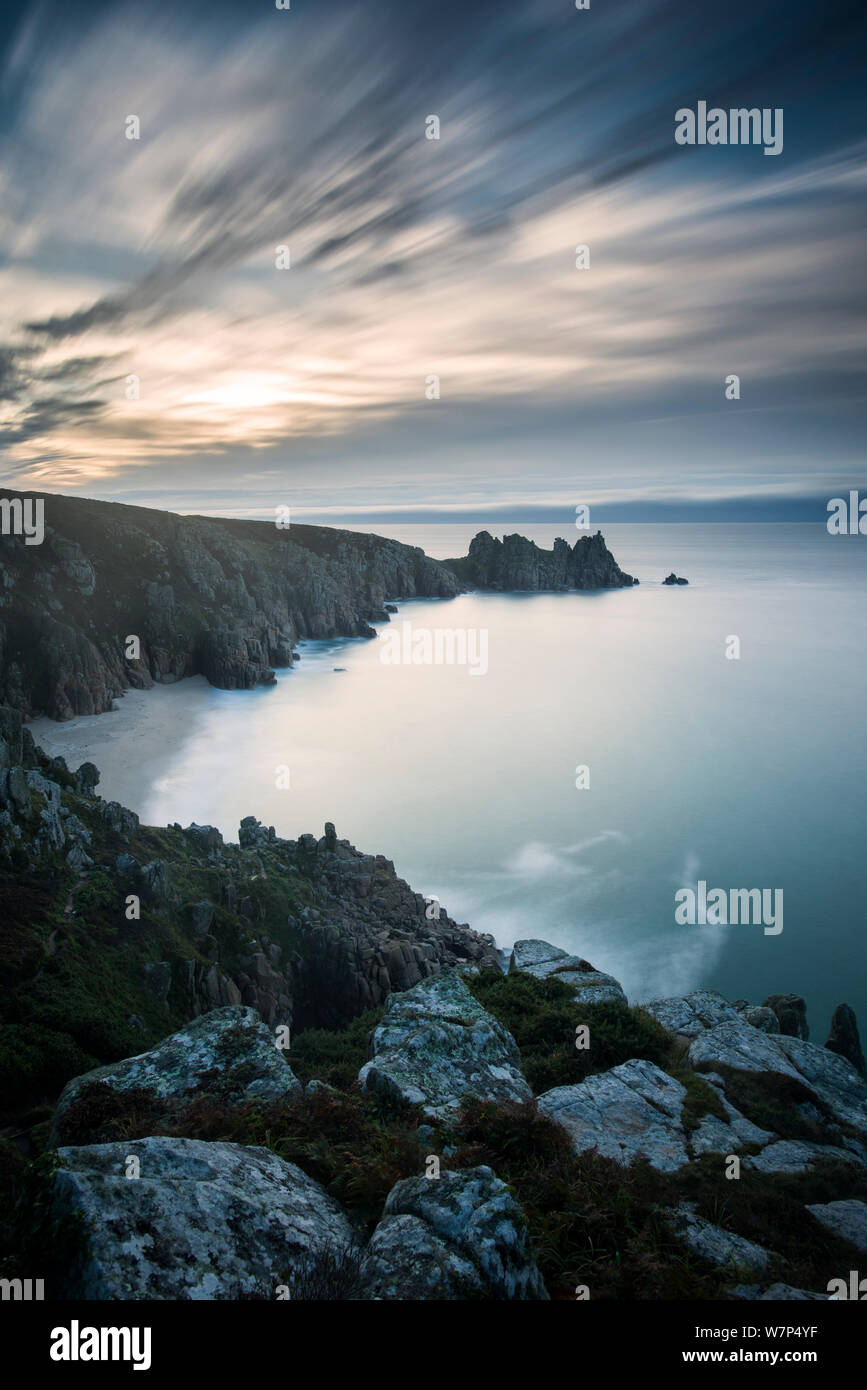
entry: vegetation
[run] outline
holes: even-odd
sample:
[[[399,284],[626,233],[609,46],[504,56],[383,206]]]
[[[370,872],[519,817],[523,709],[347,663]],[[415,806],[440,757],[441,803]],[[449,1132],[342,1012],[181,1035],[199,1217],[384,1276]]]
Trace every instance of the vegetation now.
[[[576,1083],[593,1073],[603,1071],[633,1058],[644,1058],[664,1067],[671,1054],[671,1038],[646,1012],[617,1003],[575,1004],[573,988],[553,975],[541,980],[520,971],[506,976],[493,969],[465,979],[468,987],[479,1002],[511,1031],[519,1047],[522,1069],[536,1095],[557,1086]],[[588,1026],[590,1046],[584,1050],[576,1047],[576,1029],[581,1025]]]

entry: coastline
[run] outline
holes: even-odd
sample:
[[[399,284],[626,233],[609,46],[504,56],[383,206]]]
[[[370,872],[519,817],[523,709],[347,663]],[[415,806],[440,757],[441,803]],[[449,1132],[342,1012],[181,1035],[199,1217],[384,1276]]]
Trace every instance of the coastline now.
[[[158,773],[174,759],[194,732],[194,719],[202,713],[206,693],[216,691],[203,675],[195,675],[170,684],[157,684],[146,690],[129,690],[115,700],[112,709],[98,714],[77,716],[67,721],[56,721],[44,716],[31,721],[27,726],[34,739],[50,756],[62,756],[73,772],[85,761],[93,762],[100,771],[99,793],[106,801],[115,800],[138,813]]]

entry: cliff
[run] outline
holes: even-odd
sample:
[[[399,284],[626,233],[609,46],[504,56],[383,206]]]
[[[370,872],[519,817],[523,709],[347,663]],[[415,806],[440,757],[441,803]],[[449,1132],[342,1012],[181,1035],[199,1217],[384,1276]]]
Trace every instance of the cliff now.
[[[45,715],[58,719],[107,711],[120,692],[201,673],[213,684],[231,690],[274,680],[274,667],[289,667],[298,638],[373,636],[372,622],[388,620],[382,604],[390,597],[451,597],[461,589],[454,575],[419,549],[375,536],[300,524],[281,531],[274,523],[185,517],[150,509],[46,494],[26,494],[45,503],[45,537],[41,544],[27,544],[21,535],[0,536],[0,700],[30,717]],[[126,656],[129,636],[139,638],[139,655]],[[0,501],[22,496],[2,489]]]
[[[174,1027],[220,1005],[250,1005],[271,1025],[339,1027],[447,965],[463,960],[493,964],[497,958],[490,938],[477,934],[413,891],[384,856],[361,853],[326,826],[324,836],[284,840],[249,816],[240,826],[239,844],[225,843],[219,831],[209,826],[146,828],[134,813],[97,795],[98,771],[88,762],[75,774],[36,747],[18,712],[0,707],[0,909],[5,933],[0,1024],[0,1092],[8,1105],[49,1092],[86,1061],[107,1061],[155,1040]]]
[[[30,717],[64,718],[106,712],[121,692],[202,673],[213,685],[232,690],[274,681],[276,668],[292,666],[299,638],[375,637],[371,623],[389,621],[387,598],[451,598],[466,588],[498,590],[582,590],[629,586],[638,581],[621,571],[600,534],[580,538],[572,548],[559,539],[549,553],[518,534],[496,540],[484,530],[473,539],[466,558],[435,562],[419,548],[369,534],[297,524],[283,530],[269,522],[180,516],[152,509],[30,492],[26,498],[44,503],[44,539],[37,545],[14,533],[0,535],[0,701]],[[22,500],[23,494],[0,489],[0,506]]]

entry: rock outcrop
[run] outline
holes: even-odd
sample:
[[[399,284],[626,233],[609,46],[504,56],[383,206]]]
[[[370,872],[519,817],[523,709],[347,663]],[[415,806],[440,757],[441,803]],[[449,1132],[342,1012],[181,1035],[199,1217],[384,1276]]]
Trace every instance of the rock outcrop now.
[[[772,1260],[772,1254],[762,1247],[703,1218],[697,1214],[695,1204],[686,1202],[680,1204],[668,1214],[667,1219],[674,1230],[691,1250],[709,1263],[719,1267],[730,1265],[742,1270],[746,1273],[761,1274],[767,1270]]]
[[[722,1022],[740,1023],[740,1016],[735,1007],[727,1002],[719,992],[708,990],[696,990],[685,996],[653,1000],[642,1005],[643,1009],[650,1014],[664,1027],[670,1031],[692,1038]]]
[[[829,1231],[847,1241],[857,1249],[861,1255],[867,1255],[867,1203],[860,1200],[840,1200],[827,1203],[809,1204],[806,1209],[819,1223]]]
[[[87,1088],[97,1083],[113,1093],[134,1090],[150,1095],[155,1100],[171,1100],[206,1091],[210,1085],[218,1084],[222,1101],[280,1100],[302,1089],[287,1063],[285,1052],[276,1046],[275,1034],[250,1007],[228,1007],[205,1014],[148,1052],[91,1071],[70,1081],[61,1094],[54,1115],[53,1142],[63,1142],[65,1118]]]
[[[523,1103],[532,1100],[532,1093],[520,1070],[519,1052],[511,1033],[475,1000],[455,971],[448,971],[403,993],[390,995],[383,1020],[373,1034],[373,1058],[358,1073],[362,1089],[421,1107],[426,1118],[444,1119],[457,1114],[467,1094],[489,1101]]]
[[[588,590],[633,586],[637,581],[620,569],[607,547],[601,532],[579,538],[571,548],[565,540],[557,539],[551,552],[543,550],[530,540],[518,534],[507,535],[500,541],[486,531],[482,531],[473,538],[466,557],[442,562],[461,582],[471,588],[497,591]]]
[[[579,1084],[554,1088],[537,1098],[540,1112],[564,1128],[577,1154],[592,1150],[625,1166],[641,1155],[659,1172],[674,1172],[690,1161],[682,1119],[686,1090],[679,1082],[649,1061],[636,1059],[589,1078]]]
[[[298,992],[305,1002],[296,1013],[296,1026],[337,1026],[364,1010],[381,1004],[393,993],[407,990],[438,973],[446,965],[498,966],[498,955],[492,938],[453,921],[441,905],[437,916],[429,917],[427,901],[396,875],[393,863],[380,855],[363,855],[344,840],[339,840],[333,828],[322,837],[303,836],[296,842],[285,842],[298,868],[310,878],[315,904],[292,918],[303,937],[303,959],[297,966]]]
[[[5,757],[24,759],[0,769],[0,895],[8,930],[19,934],[23,949],[0,1030],[19,1019],[38,1029],[45,1014],[45,990],[51,987],[51,1013],[94,1061],[93,1034],[104,1036],[116,1057],[119,1045],[137,1052],[193,1019],[223,1006],[246,1005],[269,1026],[341,1028],[362,1012],[452,965],[498,966],[498,955],[491,938],[454,921],[443,908],[430,917],[426,900],[397,875],[391,860],[357,851],[328,824],[323,835],[284,841],[250,815],[241,824],[238,846],[225,842],[216,827],[173,825],[155,834],[130,811],[95,794],[98,772],[88,764],[75,773],[34,746],[18,712],[0,707]],[[72,954],[81,977],[74,982],[63,967]],[[38,893],[18,886],[22,875],[39,881]],[[0,1049],[8,1064],[16,1043]],[[60,1085],[73,1073],[59,1074]]]
[[[515,942],[509,961],[509,972],[520,971],[541,979],[554,976],[575,989],[575,1002],[590,1003],[613,1002],[627,1004],[627,999],[621,985],[614,977],[598,971],[587,961],[549,943],[534,938]]]
[[[852,1064],[861,1076],[867,1076],[867,1066],[861,1046],[855,1013],[846,1003],[836,1006],[831,1017],[829,1036],[825,1043],[825,1047],[843,1057]]]
[[[181,1138],[149,1138],[118,1143],[60,1149],[53,1184],[52,1216],[56,1221],[80,1217],[88,1236],[88,1249],[67,1271],[60,1297],[90,1300],[229,1300],[243,1298],[275,1299],[279,1285],[290,1287],[293,1276],[304,1276],[313,1262],[351,1247],[356,1234],[344,1211],[311,1177],[267,1149]]]
[[[438,1178],[403,1179],[389,1193],[381,1219],[366,1250],[359,1281],[361,1297],[380,1300],[432,1299],[545,1300],[549,1297],[531,1251],[529,1234],[523,1213],[506,1186],[487,1166],[441,1172]]]
[[[796,1037],[806,1041],[809,1037],[809,1029],[806,1016],[806,1003],[802,996],[795,994],[779,994],[768,997],[764,1002],[763,1007],[771,1009],[777,1017],[779,1024],[779,1032],[784,1035]]]
[[[861,1160],[867,1159],[867,1086],[852,1064],[824,1048],[789,1035],[770,1035],[745,1023],[724,1022],[699,1034],[689,1048],[690,1063],[698,1072],[715,1074],[711,1078],[726,1088],[725,1071],[775,1075],[795,1082],[804,1098],[799,1108],[807,1118],[818,1117],[829,1145],[842,1147]]]

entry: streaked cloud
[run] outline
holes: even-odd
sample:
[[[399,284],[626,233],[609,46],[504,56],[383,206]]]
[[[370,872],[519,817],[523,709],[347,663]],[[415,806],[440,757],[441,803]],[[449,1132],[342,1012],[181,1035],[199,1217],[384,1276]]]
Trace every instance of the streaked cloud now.
[[[267,494],[269,486],[329,488],[363,471],[370,498],[398,506],[460,494],[502,497],[520,485],[513,420],[535,445],[525,497],[573,486],[576,463],[646,489],[667,454],[667,485],[686,492],[717,464],[723,377],[734,370],[745,384],[730,449],[747,474],[741,487],[813,487],[824,466],[849,466],[852,416],[863,381],[854,366],[861,343],[859,203],[867,176],[867,146],[847,123],[847,75],[828,56],[854,30],[842,7],[772,6],[759,30],[750,6],[734,6],[716,31],[691,4],[652,0],[581,13],[544,0],[534,6],[349,7],[251,14],[245,6],[194,7],[182,20],[158,5],[100,7],[86,25],[31,8],[4,53],[4,79],[18,100],[0,156],[4,261],[0,268],[0,434],[10,479],[103,492],[231,485]],[[752,150],[684,151],[673,144],[673,112],[695,94],[761,106],[788,102],[785,155],[768,162]],[[822,461],[788,444],[827,431]],[[785,42],[774,43],[771,11],[790,20]],[[575,270],[575,244],[591,245],[591,270]],[[442,140],[424,140],[425,116],[440,115]],[[123,138],[127,115],[141,118],[141,141]],[[425,378],[440,377],[442,400],[425,401]],[[292,269],[274,269],[279,244],[291,246]],[[128,399],[131,374],[141,383],[139,399]],[[413,440],[409,496],[405,441]]]

